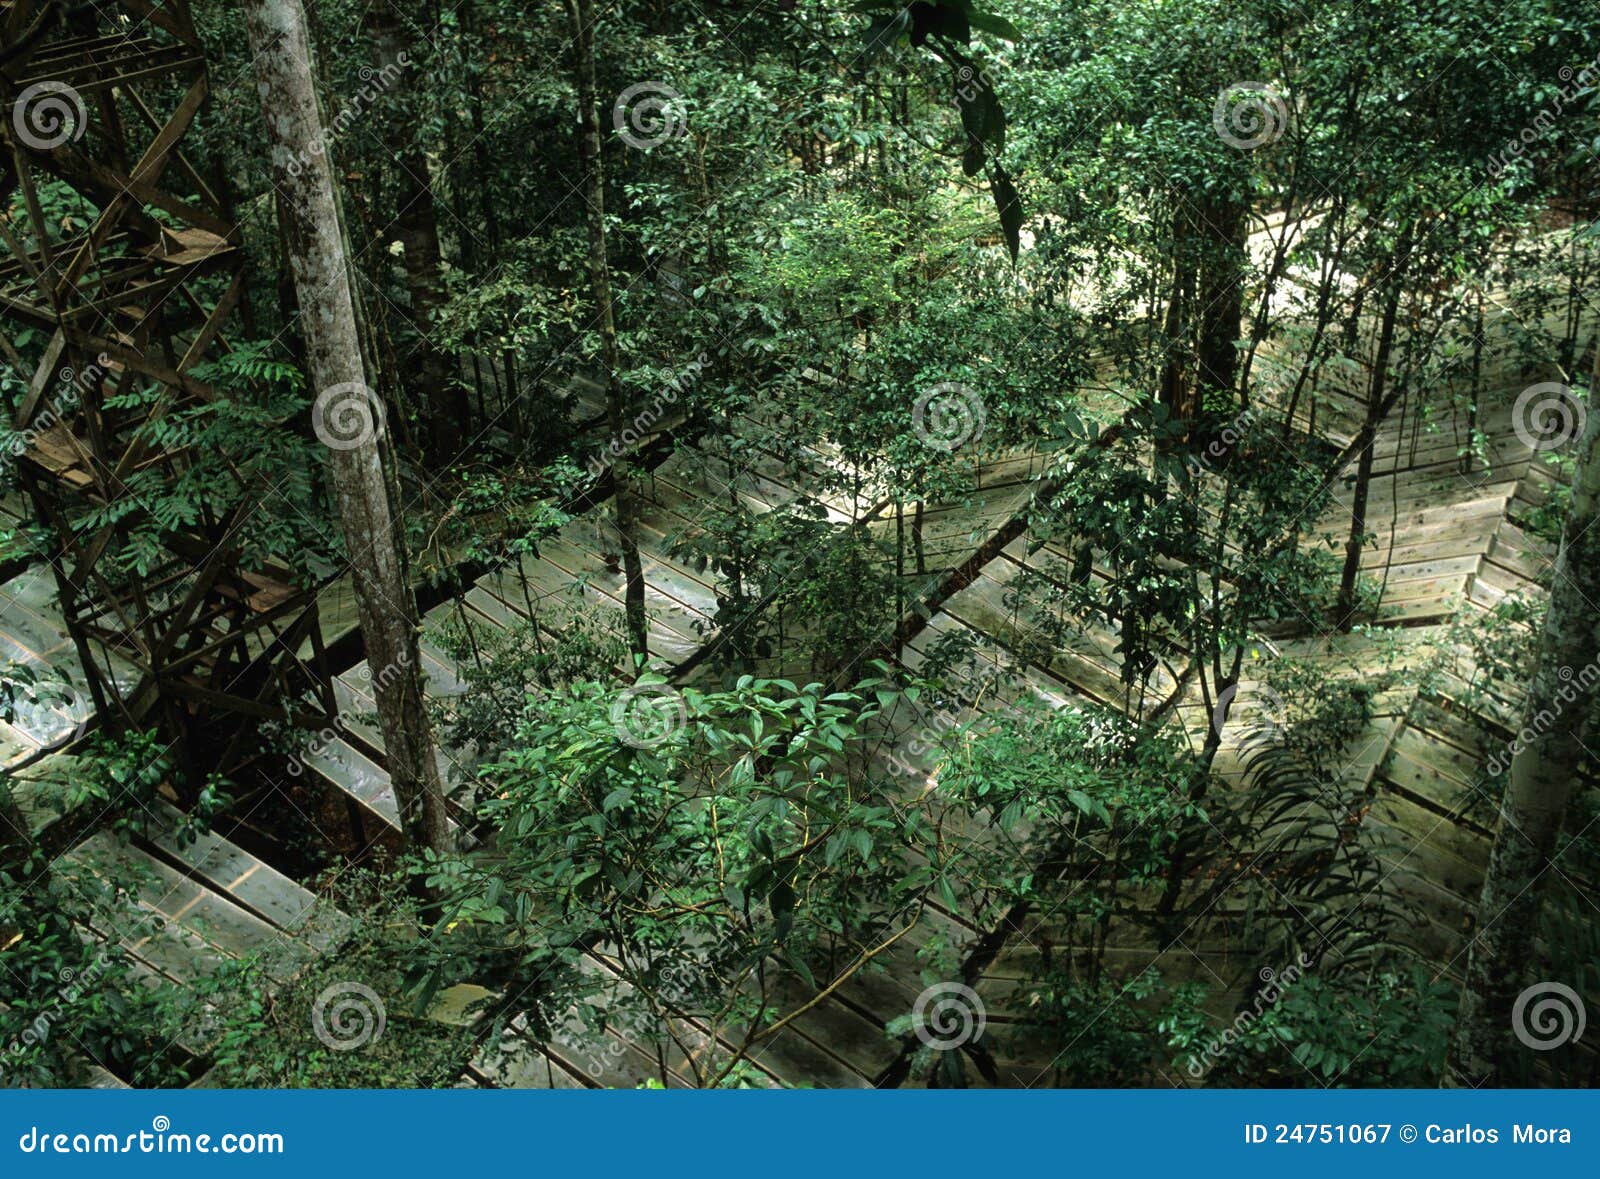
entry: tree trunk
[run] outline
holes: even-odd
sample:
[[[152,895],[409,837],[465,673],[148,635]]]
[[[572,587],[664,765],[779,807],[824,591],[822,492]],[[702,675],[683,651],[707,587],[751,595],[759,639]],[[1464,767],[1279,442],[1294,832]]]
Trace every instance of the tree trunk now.
[[[602,362],[606,370],[608,425],[612,439],[620,446],[626,430],[625,409],[620,378],[621,362],[614,319],[605,222],[600,129],[595,72],[594,19],[590,0],[565,0],[574,39],[581,136],[581,156],[589,242],[588,263],[596,305],[596,321],[601,340]],[[642,662],[648,655],[648,626],[645,607],[645,582],[636,536],[631,463],[626,453],[618,455],[610,468],[616,527],[623,560],[627,624],[633,653]]]
[[[1577,451],[1570,511],[1564,527],[1538,659],[1519,736],[1512,746],[1513,760],[1477,914],[1476,933],[1470,949],[1448,1082],[1476,1087],[1493,1080],[1512,1053],[1513,1009],[1520,987],[1529,982],[1535,932],[1552,856],[1584,749],[1585,723],[1595,704],[1595,674],[1600,652],[1600,615],[1593,603],[1600,602],[1600,413],[1592,408]],[[1600,382],[1600,352],[1596,355],[1596,378]]]
[[[298,299],[310,379],[319,394],[312,418],[320,438],[330,445],[329,465],[342,530],[351,563],[362,631],[390,773],[406,838],[413,845],[445,850],[450,842],[444,793],[422,691],[414,603],[385,469],[382,402],[365,385],[348,268],[337,217],[328,156],[320,150],[322,126],[315,95],[304,16],[298,0],[245,0],[244,9],[271,152],[272,178],[283,199],[283,227]]]
[[[1352,494],[1351,526],[1346,546],[1346,554],[1336,606],[1336,624],[1339,632],[1348,633],[1352,627],[1357,608],[1356,590],[1367,522],[1367,504],[1373,472],[1376,433],[1394,400],[1393,394],[1386,396],[1389,362],[1393,351],[1396,323],[1403,287],[1404,259],[1409,250],[1406,241],[1397,253],[1399,259],[1388,277],[1389,285],[1380,327],[1373,371],[1368,391],[1366,413],[1358,438],[1359,454],[1357,475]]]
[[[1229,392],[1235,387],[1239,369],[1239,345],[1243,321],[1244,278],[1248,268],[1245,233],[1248,210],[1242,203],[1225,195],[1206,199],[1200,205],[1198,218],[1204,241],[1198,296],[1200,305],[1196,346],[1198,385],[1196,411],[1202,411],[1205,392]],[[1240,389],[1241,405],[1248,405],[1248,390]]]
[[[31,826],[13,797],[9,782],[0,777],[0,881],[15,882],[23,878],[25,868],[32,856],[34,846]],[[0,908],[0,929],[5,925],[6,913]]]
[[[1175,260],[1163,327],[1165,354],[1160,380],[1160,399],[1173,420],[1184,423],[1183,438],[1188,437],[1196,416],[1192,405],[1195,394],[1192,370],[1193,356],[1189,317],[1191,313],[1196,269],[1190,254],[1191,243],[1185,238],[1188,231],[1188,213],[1180,207],[1175,213]],[[1169,437],[1162,441],[1163,448],[1169,448],[1173,440]]]
[[[402,246],[409,300],[406,317],[413,333],[413,346],[403,368],[414,375],[412,391],[416,403],[426,407],[430,456],[441,466],[459,457],[470,421],[470,406],[464,386],[454,376],[451,358],[431,341],[434,311],[444,303],[440,240],[427,158],[412,130],[421,122],[411,74],[419,65],[408,57],[404,22],[394,0],[374,6],[369,22],[377,52],[378,79],[391,86],[392,109],[381,127],[385,146],[395,163],[397,210],[393,229]],[[413,22],[428,30],[427,21]]]

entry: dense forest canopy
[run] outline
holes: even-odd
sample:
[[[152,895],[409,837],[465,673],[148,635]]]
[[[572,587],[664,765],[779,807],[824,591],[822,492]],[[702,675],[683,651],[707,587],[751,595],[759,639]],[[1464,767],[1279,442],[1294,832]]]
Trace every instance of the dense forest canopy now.
[[[1130,2],[263,0],[80,4],[18,0],[0,10],[0,1010],[0,1077],[6,1085],[417,1086],[1588,1086],[1600,1070],[1585,1015],[1600,999],[1600,795],[1590,734],[1600,676],[1600,294],[1600,22],[1558,0],[1137,0]]]

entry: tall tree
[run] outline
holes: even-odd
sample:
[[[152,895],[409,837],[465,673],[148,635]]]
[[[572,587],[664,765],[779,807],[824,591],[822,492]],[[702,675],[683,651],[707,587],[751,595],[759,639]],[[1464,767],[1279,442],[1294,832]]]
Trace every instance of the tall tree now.
[[[412,845],[444,850],[450,841],[443,786],[422,689],[415,606],[385,465],[382,403],[366,386],[347,262],[340,230],[328,157],[319,148],[324,141],[310,62],[310,46],[300,0],[245,0],[244,9],[271,155],[273,180],[282,197],[283,226],[296,291],[311,383],[320,391],[316,410],[341,433],[330,449],[330,468],[342,531],[352,568],[360,621],[389,768],[406,837]],[[353,420],[358,424],[353,436],[345,437],[341,428]]]
[[[465,387],[456,377],[450,357],[432,341],[433,315],[445,301],[438,222],[427,157],[416,129],[422,124],[419,93],[412,76],[418,64],[409,57],[406,27],[408,23],[432,41],[440,34],[433,22],[423,26],[420,14],[407,14],[396,0],[387,0],[372,7],[368,20],[376,50],[381,79],[394,78],[381,134],[394,166],[396,207],[393,230],[402,247],[409,301],[407,319],[413,335],[408,371],[413,392],[426,417],[431,458],[442,465],[458,458],[470,419],[470,405]]]
[[[1386,273],[1383,282],[1386,294],[1366,400],[1366,412],[1357,438],[1358,454],[1357,471],[1352,493],[1351,521],[1335,611],[1337,628],[1347,634],[1353,626],[1358,608],[1357,595],[1361,556],[1367,540],[1367,508],[1373,476],[1377,434],[1388,414],[1400,389],[1385,393],[1391,381],[1390,368],[1395,346],[1397,318],[1405,287],[1404,280],[1410,248],[1410,228],[1404,231],[1394,255],[1380,262],[1380,269]],[[1360,332],[1358,312],[1352,319],[1352,332]]]
[[[564,0],[572,31],[579,103],[580,145],[585,213],[589,239],[588,262],[606,380],[608,425],[612,439],[620,443],[626,431],[624,394],[620,378],[621,361],[614,316],[605,219],[604,185],[594,48],[594,15],[590,0]],[[631,462],[626,454],[619,454],[610,469],[615,519],[624,570],[626,615],[632,651],[641,662],[648,654],[648,627],[645,605],[645,581],[637,542]]]
[[[1581,758],[1586,722],[1596,703],[1590,676],[1577,674],[1600,658],[1600,526],[1600,412],[1591,411],[1578,447],[1570,510],[1564,526],[1539,653],[1520,732],[1533,734],[1514,754],[1477,915],[1476,933],[1471,945],[1449,1078],[1455,1084],[1478,1086],[1494,1078],[1510,1051],[1513,1005],[1533,955],[1533,939],[1552,860]],[[1596,386],[1600,388],[1600,351],[1596,351]]]
[[[9,780],[0,777],[0,880],[5,880],[20,872],[30,857],[33,847],[32,828],[13,796]]]

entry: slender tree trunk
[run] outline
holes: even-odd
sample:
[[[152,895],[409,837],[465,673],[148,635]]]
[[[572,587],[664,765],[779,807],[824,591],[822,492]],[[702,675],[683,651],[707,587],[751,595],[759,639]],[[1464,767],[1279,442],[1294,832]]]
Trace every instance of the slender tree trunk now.
[[[1538,918],[1554,852],[1584,747],[1585,723],[1596,702],[1595,677],[1600,651],[1600,581],[1600,413],[1592,409],[1577,451],[1570,510],[1564,527],[1538,659],[1513,760],[1477,914],[1476,933],[1470,949],[1448,1082],[1475,1087],[1493,1080],[1513,1052],[1513,1008],[1520,988],[1529,982]],[[1596,355],[1596,379],[1600,383],[1600,352]]]
[[[33,851],[32,829],[20,808],[14,800],[9,782],[0,776],[0,880],[20,880]],[[4,927],[5,917],[4,906],[0,906],[0,928]]]
[[[1282,429],[1282,437],[1286,442],[1293,434],[1295,417],[1301,396],[1313,374],[1320,370],[1324,336],[1333,319],[1332,301],[1349,235],[1344,230],[1344,203],[1342,197],[1336,199],[1328,220],[1334,245],[1331,257],[1324,260],[1318,288],[1313,333],[1287,404]],[[1248,382],[1248,369],[1245,378]]]
[[[382,192],[378,184],[369,185],[370,196],[364,199],[346,183],[336,190],[335,210],[339,220],[341,239],[351,274],[359,275],[366,259],[366,281],[375,288],[383,281],[383,269],[388,265],[388,253],[378,250],[355,251],[349,222],[354,215],[360,241],[373,241],[371,214]],[[388,326],[387,302],[374,313],[369,304],[359,299],[353,301],[359,343],[372,388],[396,389],[400,367]],[[316,47],[327,42],[321,7],[330,0],[302,0],[308,41],[313,51],[311,66],[314,87],[320,96],[334,93],[325,57],[316,53]],[[389,423],[400,438],[401,453],[415,453],[409,413],[391,413]],[[284,266],[281,280],[288,284],[290,301],[295,300],[291,268]],[[329,161],[330,175],[335,166]],[[293,315],[284,322],[293,323]],[[302,354],[302,371],[306,370]]]
[[[606,369],[608,425],[612,438],[620,442],[626,430],[624,398],[620,380],[621,362],[614,319],[605,220],[600,128],[595,71],[594,17],[590,0],[565,0],[574,38],[581,135],[581,152],[589,243],[588,263],[597,310],[597,324],[601,339],[602,361]],[[632,469],[629,455],[618,455],[610,470],[618,541],[622,551],[627,622],[633,653],[641,661],[648,656],[648,627],[645,605],[645,581],[636,537]]]
[[[1187,210],[1180,207],[1174,214],[1175,261],[1163,326],[1165,352],[1160,381],[1160,399],[1173,419],[1184,423],[1186,438],[1195,419],[1190,407],[1195,394],[1193,380],[1193,358],[1190,321],[1196,270],[1191,254],[1193,243],[1189,238],[1190,226]]]
[[[1395,266],[1388,279],[1389,284],[1380,327],[1373,371],[1368,391],[1366,413],[1358,436],[1359,450],[1357,477],[1353,488],[1351,522],[1336,609],[1336,624],[1341,633],[1351,630],[1357,608],[1356,589],[1367,524],[1367,507],[1373,470],[1376,433],[1393,402],[1393,396],[1386,396],[1389,363],[1393,350],[1398,309],[1402,294],[1405,259],[1410,244],[1402,242]]]
[[[298,300],[311,382],[320,391],[313,419],[330,445],[329,462],[340,522],[352,567],[360,620],[390,772],[405,835],[412,845],[446,850],[449,834],[443,788],[422,691],[414,604],[385,467],[382,403],[365,385],[352,293],[326,153],[310,149],[321,142],[322,126],[315,95],[304,16],[299,0],[245,0],[244,8],[271,153],[273,180],[283,198],[284,230]]]
[[[1242,334],[1244,290],[1243,279],[1249,264],[1245,249],[1246,206],[1226,195],[1205,200],[1200,207],[1199,219],[1205,245],[1201,264],[1198,297],[1200,302],[1196,346],[1198,386],[1195,411],[1203,411],[1204,392],[1228,392],[1235,387],[1239,370],[1239,342]],[[1247,404],[1247,390],[1241,390],[1241,404]]]
[[[463,59],[472,147],[477,168],[480,214],[487,232],[492,256],[501,257],[503,240],[502,224],[495,205],[495,169],[491,162],[490,142],[484,115],[483,86],[479,70],[467,61],[464,52]],[[509,347],[502,350],[500,363],[507,378],[502,393],[500,411],[508,418],[512,436],[520,448],[527,440],[528,423],[522,411],[523,397],[516,371],[516,349]],[[476,42],[478,33],[475,10],[473,3],[464,3],[458,11],[465,42]]]
[[[395,165],[397,209],[393,229],[403,248],[409,303],[407,318],[415,341],[403,368],[413,375],[412,390],[417,403],[426,407],[430,456],[443,466],[459,456],[471,415],[465,386],[454,378],[451,357],[432,342],[434,312],[445,302],[437,215],[426,154],[412,130],[420,121],[412,75],[417,65],[407,52],[406,26],[395,0],[388,0],[373,7],[369,20],[378,59],[379,79],[392,79],[391,96],[397,100],[383,124],[383,139]],[[412,23],[429,29],[427,21],[417,17]]]

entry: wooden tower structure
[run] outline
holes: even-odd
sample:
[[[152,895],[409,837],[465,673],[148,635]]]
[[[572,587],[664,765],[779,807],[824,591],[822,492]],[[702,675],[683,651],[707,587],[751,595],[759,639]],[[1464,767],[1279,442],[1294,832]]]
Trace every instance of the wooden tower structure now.
[[[215,192],[180,147],[208,93],[203,50],[184,0],[11,0],[0,4],[0,326],[0,359],[26,378],[10,451],[50,543],[56,589],[98,716],[107,724],[160,728],[176,743],[193,786],[209,771],[229,771],[245,753],[247,736],[261,720],[318,725],[334,714],[329,677],[322,673],[315,591],[295,583],[287,567],[267,561],[247,568],[237,537],[263,496],[249,494],[226,516],[157,520],[129,482],[182,479],[198,458],[168,440],[161,423],[224,394],[193,376],[197,364],[227,346],[225,324],[244,292],[240,240]],[[115,558],[135,528],[160,537],[158,553],[141,552],[137,566]]]

